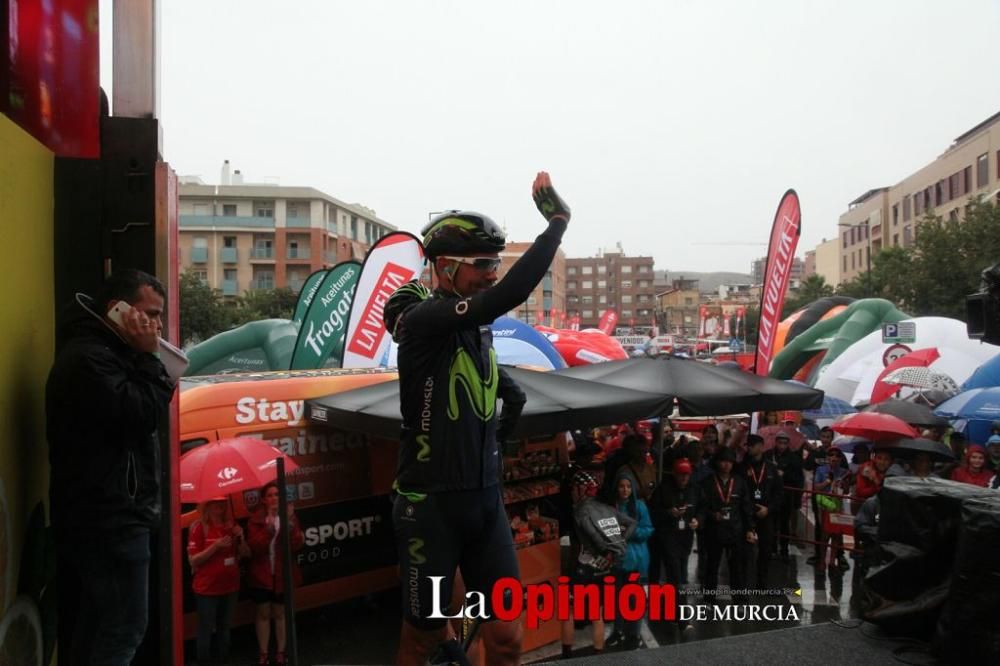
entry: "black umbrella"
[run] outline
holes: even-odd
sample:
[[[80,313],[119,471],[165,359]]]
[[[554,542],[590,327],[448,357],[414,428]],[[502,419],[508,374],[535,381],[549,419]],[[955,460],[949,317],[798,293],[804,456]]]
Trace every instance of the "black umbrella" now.
[[[874,412],[893,415],[911,425],[929,427],[937,426],[946,427],[950,424],[948,420],[933,413],[930,408],[918,403],[903,400],[891,399],[866,407],[861,411]]]
[[[589,365],[578,366],[555,371],[554,374],[600,382],[611,386],[624,387],[677,398],[682,415],[688,416],[729,414],[738,412],[817,409],[822,405],[824,392],[810,387],[692,360],[666,356],[656,358],[640,357]]]
[[[954,454],[945,443],[923,438],[905,438],[890,442],[877,444],[875,450],[885,450],[896,456],[904,458],[911,458],[920,453],[927,453],[933,462],[949,462],[955,459]]]
[[[631,388],[617,387],[558,375],[552,372],[538,372],[506,366],[507,371],[526,394],[527,400],[515,430],[516,435],[524,437],[640,420],[662,414],[670,408],[672,400],[669,396],[646,393]],[[307,416],[313,423],[327,423],[341,428],[361,431],[388,438],[398,438],[402,422],[399,397],[399,384],[398,380],[382,383],[307,401]]]

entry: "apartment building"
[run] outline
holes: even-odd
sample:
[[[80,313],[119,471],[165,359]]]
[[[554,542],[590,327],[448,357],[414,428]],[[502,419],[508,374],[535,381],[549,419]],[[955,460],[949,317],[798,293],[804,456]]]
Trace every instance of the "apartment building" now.
[[[312,272],[348,259],[362,260],[371,244],[396,228],[377,217],[374,211],[356,204],[347,204],[312,187],[287,187],[265,184],[240,184],[208,185],[195,178],[182,176],[180,185],[179,240],[181,271],[192,271],[208,284],[228,296],[238,296],[249,290],[287,287],[297,291]]]
[[[870,256],[886,248],[896,246],[908,247],[913,243],[921,220],[930,213],[952,221],[961,220],[971,199],[980,196],[987,200],[1000,201],[1000,111],[962,134],[936,159],[892,186],[870,190],[853,201],[838,222],[840,242],[840,281],[849,281],[869,269]]]
[[[753,284],[758,285],[763,284],[767,257],[762,257],[752,261],[751,266],[751,279]],[[790,274],[790,280],[791,284],[796,285],[801,282],[805,275],[805,266],[803,260],[794,256]]]
[[[616,251],[602,253],[596,257],[566,259],[566,308],[570,316],[579,315],[581,328],[596,327],[603,312],[610,308],[618,313],[620,325],[627,326],[633,321],[638,326],[650,326],[653,320],[656,298],[654,279],[653,258],[649,256],[628,257],[618,244]]]
[[[545,276],[525,302],[508,314],[531,325],[541,323],[549,326],[556,323],[553,312],[566,313],[566,258],[563,250],[559,248]],[[509,269],[531,246],[532,242],[508,242],[505,250],[500,253],[501,267],[498,276],[502,279]]]
[[[699,307],[702,300],[697,279],[686,279],[682,278],[674,280],[667,290],[656,293],[656,312],[657,324],[661,333],[688,336],[697,336],[699,327]]]

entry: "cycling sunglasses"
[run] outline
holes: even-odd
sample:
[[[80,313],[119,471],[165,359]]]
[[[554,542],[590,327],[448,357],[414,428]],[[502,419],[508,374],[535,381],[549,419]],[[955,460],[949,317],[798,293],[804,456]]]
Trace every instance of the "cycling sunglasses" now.
[[[443,259],[469,265],[482,272],[495,272],[501,267],[501,258],[483,257],[469,257],[447,256],[442,256]]]

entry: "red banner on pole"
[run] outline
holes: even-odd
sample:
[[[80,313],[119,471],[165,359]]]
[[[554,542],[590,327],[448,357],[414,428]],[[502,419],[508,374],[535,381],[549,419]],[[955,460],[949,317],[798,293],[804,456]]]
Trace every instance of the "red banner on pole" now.
[[[796,249],[801,231],[801,214],[799,202],[796,192],[790,188],[784,195],[778,207],[772,227],[762,289],[760,312],[754,370],[756,375],[767,376],[772,358],[775,332],[780,321],[781,313],[789,282]]]

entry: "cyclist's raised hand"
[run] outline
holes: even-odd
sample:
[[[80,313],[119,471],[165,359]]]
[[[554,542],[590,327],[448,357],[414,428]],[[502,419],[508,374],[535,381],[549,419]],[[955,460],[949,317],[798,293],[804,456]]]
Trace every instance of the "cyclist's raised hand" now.
[[[552,185],[548,172],[541,171],[537,175],[532,188],[532,196],[538,209],[546,219],[551,222],[556,219],[561,219],[568,223],[571,215],[569,207],[558,195]]]

